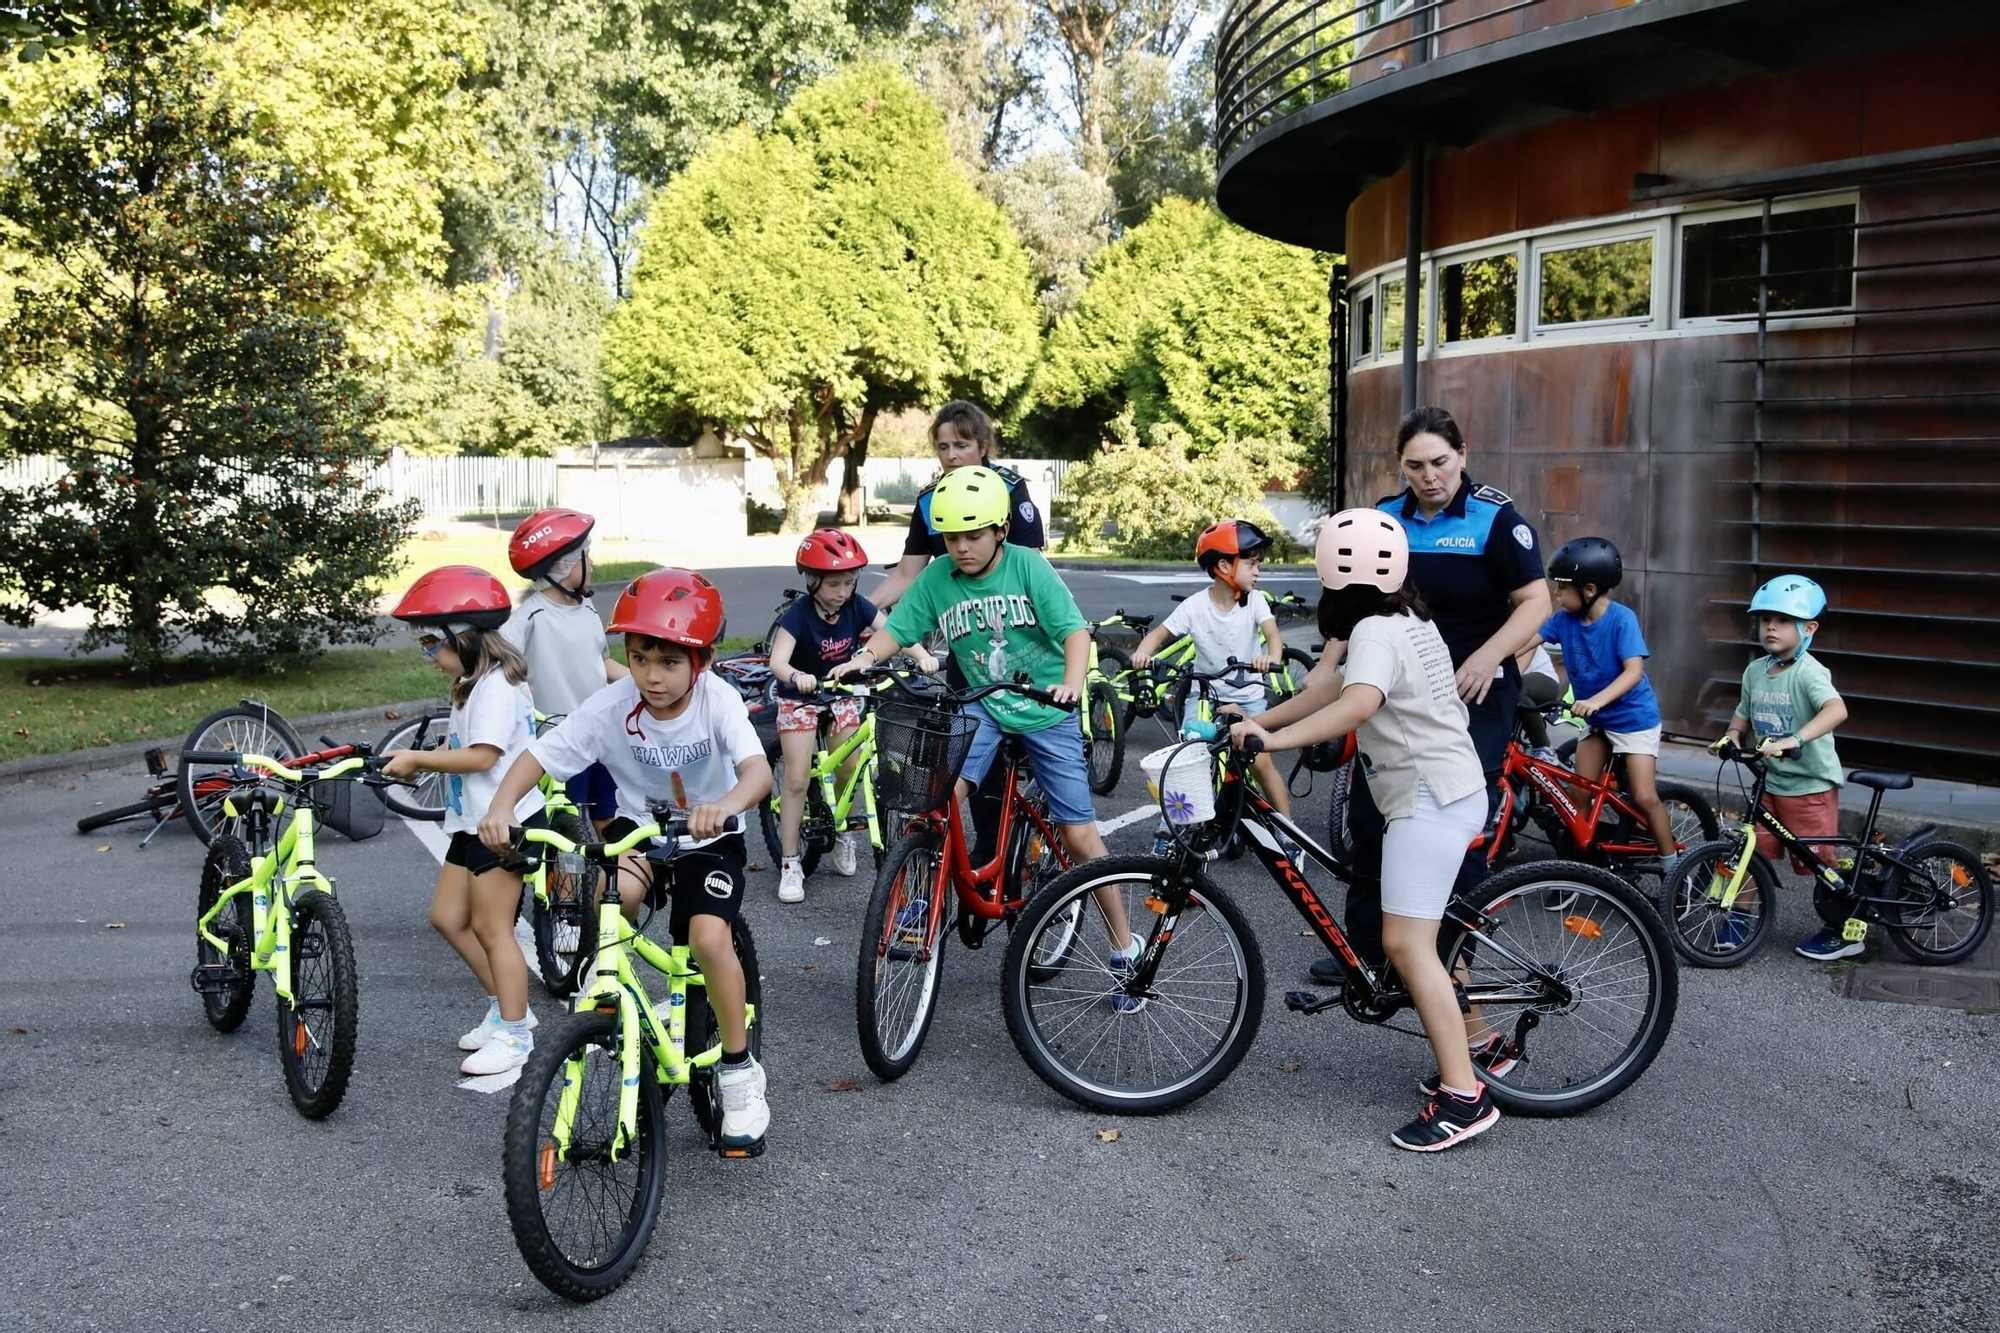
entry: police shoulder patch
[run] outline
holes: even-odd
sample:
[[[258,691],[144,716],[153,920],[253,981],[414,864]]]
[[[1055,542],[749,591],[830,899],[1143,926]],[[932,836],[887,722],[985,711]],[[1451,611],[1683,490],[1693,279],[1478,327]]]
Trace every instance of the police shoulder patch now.
[[[1021,483],[1023,477],[1017,471],[1003,464],[989,462],[987,466],[1000,475],[1005,482],[1011,487]]]
[[[1017,505],[1017,511],[1023,522],[1033,523],[1036,519],[1037,512],[1033,501],[1028,499],[1024,499]]]
[[[1535,542],[1534,530],[1524,523],[1513,526],[1512,533],[1513,537],[1522,548],[1533,551]]]
[[[1514,503],[1511,496],[1493,486],[1481,485],[1474,490],[1473,497],[1488,503],[1496,505],[1510,505]]]

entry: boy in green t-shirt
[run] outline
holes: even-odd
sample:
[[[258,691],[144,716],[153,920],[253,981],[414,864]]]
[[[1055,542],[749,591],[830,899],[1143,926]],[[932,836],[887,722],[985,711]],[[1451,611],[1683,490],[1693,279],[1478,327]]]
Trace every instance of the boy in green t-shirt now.
[[[1764,801],[1774,816],[1801,840],[1838,834],[1838,798],[1843,779],[1832,732],[1846,720],[1847,711],[1826,667],[1807,652],[1827,603],[1818,583],[1801,575],[1782,575],[1759,587],[1749,607],[1767,655],[1752,661],[1743,674],[1741,698],[1723,741],[1740,743],[1746,729],[1758,736],[1757,752],[1772,758]],[[1845,939],[1843,927],[1856,906],[1854,899],[1814,878],[1814,904],[1824,928],[1795,947],[1800,955],[1821,962],[1862,954],[1866,942]],[[1757,825],[1758,850],[1768,858],[1777,858],[1782,850],[1774,834]],[[1833,865],[1839,852],[1832,846],[1814,845],[1815,855]]]
[[[1040,552],[1004,543],[1009,512],[1007,483],[985,467],[963,467],[947,473],[932,490],[931,522],[946,543],[949,560],[932,561],[897,602],[885,624],[855,656],[832,672],[835,679],[890,657],[934,628],[948,640],[950,651],[970,686],[1013,681],[1018,674],[1072,708],[1051,707],[1012,692],[996,691],[971,707],[979,724],[957,786],[961,799],[980,783],[996,758],[1004,733],[1021,737],[1073,864],[1108,854],[1092,808],[1083,741],[1074,706],[1083,693],[1090,641],[1087,626],[1069,591]],[[1128,967],[1135,963],[1143,943],[1131,936],[1122,900],[1109,890],[1099,890],[1099,904],[1111,933],[1113,964]],[[1120,994],[1113,999],[1121,1010],[1140,1008],[1146,1001]]]

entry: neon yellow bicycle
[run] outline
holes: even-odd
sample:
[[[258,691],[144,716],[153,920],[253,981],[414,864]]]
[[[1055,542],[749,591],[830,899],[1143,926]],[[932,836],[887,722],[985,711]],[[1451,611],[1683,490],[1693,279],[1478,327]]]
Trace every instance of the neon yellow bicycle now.
[[[511,833],[517,855],[540,843],[593,894],[596,879],[605,880],[592,931],[596,979],[568,1017],[546,1024],[512,1094],[503,1147],[503,1180],[511,1229],[524,1260],[545,1287],[571,1300],[588,1302],[612,1292],[630,1276],[656,1225],[665,1189],[665,1101],[673,1088],[684,1085],[711,1149],[735,1156],[748,1153],[720,1148],[722,1102],[716,1079],[721,1052],[719,1028],[706,998],[706,983],[685,943],[663,948],[622,917],[615,869],[618,856],[646,844],[646,859],[663,870],[680,857],[704,855],[686,844],[686,822],[656,807],[654,820],[612,843],[578,843],[552,830],[516,829]],[[761,989],[754,943],[746,921],[733,922],[734,948],[744,971],[750,1049],[761,1049]],[[633,963],[635,957],[667,980],[664,1008],[655,1005]]]
[[[875,797],[876,757],[874,695],[879,688],[834,682],[822,684],[811,699],[801,701],[818,706],[818,739],[808,777],[806,803],[799,829],[801,868],[809,877],[842,833],[866,830],[878,870],[885,851]],[[781,755],[771,761],[773,772],[772,792],[758,808],[762,834],[774,865],[782,862],[782,798],[785,764]],[[856,731],[837,745],[830,745],[835,722],[832,706],[846,698],[861,698],[865,710]]]
[[[365,747],[338,746],[285,763],[269,756],[222,751],[187,752],[182,758],[189,764],[225,766],[232,788],[217,804],[242,835],[217,833],[204,860],[197,902],[197,962],[190,978],[209,1023],[219,1031],[235,1031],[248,1015],[257,972],[270,972],[276,997],[279,1050],[286,1086],[297,1109],[308,1118],[325,1118],[340,1104],[352,1071],[358,1023],[358,983],[350,931],[330,880],[317,864],[315,834],[322,822],[356,840],[379,833],[386,811],[374,789],[390,784]],[[290,812],[281,835],[271,836],[289,801]]]

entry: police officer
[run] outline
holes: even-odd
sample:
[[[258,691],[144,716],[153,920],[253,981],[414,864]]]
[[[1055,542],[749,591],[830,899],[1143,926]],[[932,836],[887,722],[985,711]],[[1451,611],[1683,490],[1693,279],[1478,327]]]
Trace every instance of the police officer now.
[[[1468,710],[1468,729],[1489,779],[1499,776],[1512,732],[1521,683],[1516,656],[1552,612],[1537,535],[1503,492],[1475,483],[1464,471],[1466,446],[1455,419],[1441,407],[1419,407],[1403,419],[1397,437],[1398,461],[1405,488],[1374,506],[1396,518],[1410,538],[1410,576],[1428,606],[1453,660],[1458,691]],[[1364,771],[1350,798],[1349,821],[1359,882],[1349,886],[1345,924],[1356,949],[1371,960],[1381,959],[1380,867],[1383,821],[1368,790]],[[1454,890],[1460,893],[1484,877],[1484,852],[1468,852]],[[1331,983],[1342,977],[1337,961],[1329,957],[1313,965],[1315,979]],[[1344,645],[1329,644],[1321,662],[1338,662]]]

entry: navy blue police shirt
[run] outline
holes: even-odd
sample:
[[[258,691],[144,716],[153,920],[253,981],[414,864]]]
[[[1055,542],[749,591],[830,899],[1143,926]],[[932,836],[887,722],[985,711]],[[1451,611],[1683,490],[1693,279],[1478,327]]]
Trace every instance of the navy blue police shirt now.
[[[1537,535],[1515,509],[1511,498],[1497,489],[1478,485],[1462,474],[1458,492],[1433,520],[1423,518],[1414,494],[1407,490],[1378,501],[1375,508],[1397,518],[1410,540],[1410,574],[1426,603],[1456,666],[1487,642],[1512,614],[1509,593],[1545,577]]]
[[[1039,550],[1046,545],[1044,522],[1024,480],[1010,468],[994,466],[994,470],[1007,482],[1009,489],[1009,524],[1006,537],[1008,543]],[[918,495],[903,554],[936,558],[946,555],[945,538],[930,525],[930,507],[935,481]]]

